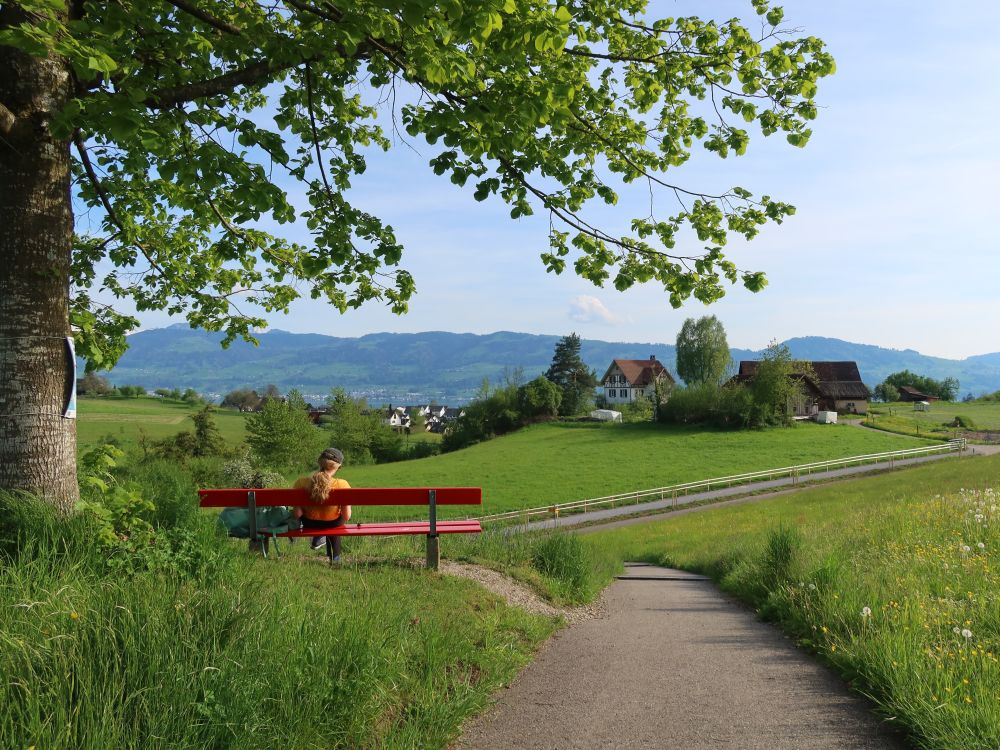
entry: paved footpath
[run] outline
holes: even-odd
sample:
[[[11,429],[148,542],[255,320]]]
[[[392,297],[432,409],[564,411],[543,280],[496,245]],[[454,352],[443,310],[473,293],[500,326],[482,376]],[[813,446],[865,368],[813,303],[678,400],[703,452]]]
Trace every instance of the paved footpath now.
[[[561,750],[619,748],[773,750],[901,749],[888,724],[880,723],[863,699],[849,694],[843,683],[768,624],[758,621],[753,613],[718,592],[707,579],[684,572],[640,564],[628,564],[625,575],[605,592],[606,611],[601,617],[572,626],[556,634],[490,710],[468,724],[456,747],[462,750],[538,749]]]

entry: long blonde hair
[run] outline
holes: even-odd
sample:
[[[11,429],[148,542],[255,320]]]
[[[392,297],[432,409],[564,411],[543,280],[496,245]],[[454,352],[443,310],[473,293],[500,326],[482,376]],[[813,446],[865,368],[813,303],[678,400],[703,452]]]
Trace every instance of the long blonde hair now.
[[[335,467],[340,467],[336,461],[320,457],[319,462],[319,470],[311,475],[309,492],[311,501],[316,504],[326,504],[333,479],[333,474],[329,471]]]

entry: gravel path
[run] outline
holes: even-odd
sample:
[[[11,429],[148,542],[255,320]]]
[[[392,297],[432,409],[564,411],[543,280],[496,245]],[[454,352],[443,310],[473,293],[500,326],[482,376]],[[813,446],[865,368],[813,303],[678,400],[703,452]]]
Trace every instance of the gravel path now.
[[[724,748],[782,750],[900,749],[888,725],[878,723],[863,700],[849,694],[844,685],[774,628],[756,620],[753,614],[719,593],[707,579],[679,571],[636,564],[604,593],[603,611],[556,634],[491,709],[466,725],[457,746],[460,750],[630,748]]]

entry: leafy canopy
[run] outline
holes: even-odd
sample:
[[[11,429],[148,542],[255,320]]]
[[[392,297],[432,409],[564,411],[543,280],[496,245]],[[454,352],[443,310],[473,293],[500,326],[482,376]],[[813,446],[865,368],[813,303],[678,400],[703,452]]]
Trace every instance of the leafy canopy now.
[[[283,311],[300,295],[325,299],[342,311],[376,299],[403,313],[415,288],[393,228],[348,199],[353,180],[366,169],[366,150],[391,146],[381,123],[389,120],[438,148],[429,166],[458,185],[472,184],[476,201],[496,196],[508,204],[513,218],[544,210],[550,217],[549,249],[540,255],[547,269],[560,274],[567,265],[598,286],[611,281],[619,291],[644,282],[659,282],[675,307],[691,296],[708,303],[722,296],[724,279],[758,291],[766,283],[762,273],[738,268],[722,251],[731,234],[752,239],[763,225],[793,214],[793,206],[737,186],[715,193],[683,188],[665,177],[699,146],[722,157],[746,153],[752,128],[802,147],[809,138],[818,81],[835,70],[821,40],[781,29],[783,11],[764,0],[751,0],[761,26],[688,17],[647,20],[645,0],[601,0],[565,5],[533,0],[351,0],[280,0],[274,3],[223,0],[72,4],[71,13],[57,0],[19,0],[32,21],[0,31],[0,42],[39,55],[56,52],[72,67],[76,90],[52,126],[73,145],[76,191],[92,218],[78,230],[73,249],[73,315],[82,353],[96,366],[110,366],[124,349],[124,335],[137,321],[93,300],[95,287],[133,299],[138,309],[183,314],[192,325],[250,339],[264,312]],[[625,235],[600,228],[587,217],[592,202],[616,203],[616,184],[638,181],[670,199],[670,207],[636,216]],[[282,237],[282,225],[304,221],[312,237],[304,244]]]
[[[688,385],[701,384],[720,384],[730,367],[731,357],[725,330],[721,322],[714,316],[704,316],[696,320],[692,318],[686,319],[676,338],[676,365],[678,374]]]

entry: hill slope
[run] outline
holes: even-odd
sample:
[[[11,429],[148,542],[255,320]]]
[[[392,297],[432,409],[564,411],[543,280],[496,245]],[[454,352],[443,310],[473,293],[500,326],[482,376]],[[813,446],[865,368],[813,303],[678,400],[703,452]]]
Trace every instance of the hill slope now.
[[[558,336],[527,334],[503,331],[484,335],[432,332],[409,334],[378,333],[355,338],[343,338],[314,334],[297,334],[276,330],[260,334],[259,348],[237,340],[225,351],[220,346],[221,335],[177,326],[140,332],[129,337],[130,348],[109,377],[115,384],[140,384],[149,387],[192,387],[204,393],[221,394],[238,387],[262,387],[271,382],[283,390],[297,388],[308,396],[321,397],[337,385],[376,402],[412,402],[432,400],[453,404],[468,401],[485,379],[495,382],[520,367],[528,380],[547,370]],[[937,378],[953,376],[961,382],[961,393],[971,392],[977,394],[1000,389],[1000,353],[953,360],[926,356],[912,350],[896,350],[820,337],[804,337],[786,341],[793,355],[804,359],[857,361],[864,381],[873,386],[891,372],[907,369]],[[600,376],[613,358],[646,358],[653,355],[673,370],[676,347],[664,344],[583,340],[581,350],[583,358]],[[756,358],[759,353],[744,349],[732,349],[734,360]]]

